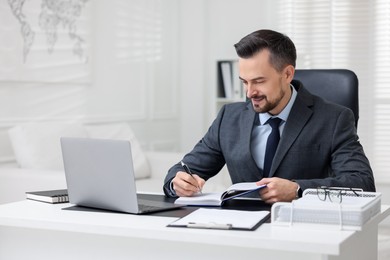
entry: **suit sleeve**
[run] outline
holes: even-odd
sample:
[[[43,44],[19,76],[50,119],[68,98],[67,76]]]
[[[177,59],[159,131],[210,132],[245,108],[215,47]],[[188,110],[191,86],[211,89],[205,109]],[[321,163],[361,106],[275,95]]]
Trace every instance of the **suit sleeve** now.
[[[375,186],[373,174],[368,160],[359,141],[359,140],[354,123],[354,117],[352,113],[349,109],[344,109],[339,115],[337,122],[334,128],[332,139],[330,141],[332,150],[330,158],[330,170],[329,177],[322,179],[300,180],[298,182],[303,190],[307,188],[314,188],[319,186],[342,187],[361,188],[366,191],[375,191]]]
[[[224,116],[225,112],[225,107],[223,107],[203,138],[196,144],[192,151],[185,155],[182,160],[188,165],[193,173],[198,175],[207,181],[210,178],[216,175],[223,167],[225,163],[225,160],[220,147],[219,138],[220,126]],[[179,162],[171,167],[168,172],[167,176],[165,177],[163,190],[166,195],[170,197],[175,196],[170,191],[169,187],[170,183],[175,176],[178,171],[183,171],[181,164]]]

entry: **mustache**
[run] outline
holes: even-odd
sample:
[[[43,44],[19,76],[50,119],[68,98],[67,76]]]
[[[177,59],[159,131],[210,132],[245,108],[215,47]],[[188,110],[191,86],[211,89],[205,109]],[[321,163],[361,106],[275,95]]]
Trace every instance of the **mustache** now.
[[[264,95],[253,95],[248,98],[252,99],[266,99],[266,96]]]

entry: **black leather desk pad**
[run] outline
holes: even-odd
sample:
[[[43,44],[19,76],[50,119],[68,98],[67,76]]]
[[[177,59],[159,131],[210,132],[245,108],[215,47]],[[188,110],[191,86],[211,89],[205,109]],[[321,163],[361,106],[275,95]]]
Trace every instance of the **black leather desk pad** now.
[[[239,210],[258,211],[263,210],[270,211],[271,205],[267,204],[259,199],[247,198],[238,198],[226,202],[222,207],[208,207],[206,208],[225,209]],[[178,218],[183,217],[194,211],[200,207],[193,206],[186,206],[181,208],[170,210],[152,213],[147,215],[155,216],[178,217]],[[138,198],[141,199],[156,201],[161,201],[165,202],[174,203],[175,198],[168,198],[164,195],[152,194],[138,194]],[[93,212],[108,212],[120,214],[128,214],[130,213],[117,212],[101,209],[92,208],[77,206],[70,206],[72,207],[63,208],[63,210],[71,210]],[[269,219],[266,223],[270,221]]]

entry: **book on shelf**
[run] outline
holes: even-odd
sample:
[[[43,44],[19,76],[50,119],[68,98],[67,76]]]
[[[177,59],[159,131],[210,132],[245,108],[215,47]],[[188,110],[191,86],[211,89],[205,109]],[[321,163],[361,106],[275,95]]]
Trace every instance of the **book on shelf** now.
[[[218,68],[217,72],[218,90],[218,98],[224,98],[228,100],[241,101],[245,100],[245,94],[244,90],[243,85],[239,76],[238,60],[222,60],[217,62]]]
[[[64,203],[69,202],[69,200],[68,193],[66,189],[61,189],[57,190],[53,190],[39,191],[26,192],[26,198],[32,200],[38,201],[55,204],[58,203]]]
[[[244,182],[242,183],[237,183],[232,185],[228,189],[221,193],[214,192],[212,193],[198,193],[193,196],[189,197],[180,197],[175,200],[175,204],[197,206],[221,206],[227,201],[259,190],[267,186],[265,185],[258,186],[255,182]]]
[[[242,82],[239,76],[239,72],[238,61],[232,61],[232,69],[233,87],[233,99],[236,101],[241,101],[245,100],[245,94]]]
[[[239,230],[254,230],[263,223],[269,218],[270,212],[268,211],[252,211],[232,210],[220,209],[200,208],[185,216],[169,224],[168,227],[200,228],[203,229],[221,229],[228,230],[226,229]]]
[[[230,99],[233,98],[233,83],[232,66],[231,62],[225,61],[227,62],[222,62],[220,63],[222,76],[222,82],[224,90],[225,95],[225,99],[226,98]]]

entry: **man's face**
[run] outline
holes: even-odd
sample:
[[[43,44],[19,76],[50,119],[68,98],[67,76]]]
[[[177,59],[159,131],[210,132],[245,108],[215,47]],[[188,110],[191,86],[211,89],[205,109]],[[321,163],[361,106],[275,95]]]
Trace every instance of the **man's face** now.
[[[273,115],[279,114],[287,104],[291,95],[290,83],[292,79],[294,71],[293,66],[287,66],[282,72],[278,72],[269,62],[269,50],[262,50],[262,51],[249,58],[245,59],[239,58],[239,69],[240,77],[243,82],[248,98],[251,99],[254,110],[259,113],[267,112]]]

